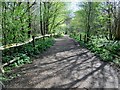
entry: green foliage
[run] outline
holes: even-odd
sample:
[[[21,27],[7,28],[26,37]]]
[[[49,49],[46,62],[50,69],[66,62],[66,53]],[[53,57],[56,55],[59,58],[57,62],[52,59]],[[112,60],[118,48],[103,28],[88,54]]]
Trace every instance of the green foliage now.
[[[19,6],[16,2],[11,3],[13,2],[10,3],[4,2],[3,2],[2,6],[3,5],[2,17],[4,20],[3,19],[3,24],[2,28],[3,27],[2,29],[3,33],[3,37],[2,39],[3,45],[15,43],[23,42],[28,39],[28,32],[30,29],[29,27],[28,29],[28,24],[27,20],[30,18],[32,18],[28,16],[24,9],[25,8],[27,7],[25,3],[21,3]]]
[[[11,75],[7,76],[3,74],[0,74],[0,81],[1,81],[0,83],[1,83],[2,85],[5,85],[3,84],[4,82],[6,82],[11,80],[14,78],[21,76],[18,72],[17,74],[14,73],[14,74],[11,74]],[[2,83],[3,82],[3,83]]]
[[[16,62],[14,62],[14,63],[9,65],[9,66],[4,68],[6,72],[7,71],[8,71],[12,68],[21,66],[27,63],[31,63],[31,61],[30,56],[29,58],[26,54],[20,53],[15,54],[15,57],[12,59],[16,59]],[[11,60],[9,57],[9,62]],[[16,58],[16,57],[17,57],[18,58]]]
[[[54,38],[58,38],[63,36],[63,34],[61,33],[56,34],[58,35],[54,35]]]
[[[8,66],[4,67],[4,69],[6,73],[10,73],[11,71],[12,70],[17,67],[19,67],[25,64],[33,62],[32,61],[31,56],[32,58],[36,55],[38,55],[44,51],[52,45],[53,45],[54,41],[53,38],[43,38],[35,40],[35,46],[34,48],[32,42],[24,45],[22,46],[12,48],[4,50],[2,54],[2,62],[3,64],[10,61],[14,59],[15,59],[17,60]],[[8,76],[4,75],[5,74],[1,75],[0,76],[0,81],[7,81],[19,76],[21,75],[19,73],[15,73],[13,74],[12,74]]]
[[[43,39],[39,40],[36,41],[36,48],[41,52],[43,52],[44,51],[52,45],[53,45],[54,41],[53,42],[53,38],[48,38],[44,40]]]
[[[98,22],[97,24],[98,18],[98,17],[100,14],[99,15],[100,10],[99,12],[98,8],[100,5],[100,3],[98,2],[91,2],[93,3],[87,2],[82,2],[84,3],[79,3],[80,7],[80,9],[79,10],[75,12],[75,17],[73,18],[72,19],[70,23],[70,28],[71,28],[70,32],[73,33],[73,32],[80,33],[78,32],[82,33],[86,33],[87,35],[87,32],[90,36],[91,33],[95,33],[96,29],[98,29],[98,28],[100,24]],[[89,32],[88,30],[89,28]],[[89,26],[91,27],[88,27]]]
[[[9,78],[2,74],[0,74],[0,83],[2,83],[4,81],[8,81],[9,79]]]
[[[115,8],[117,7],[117,4],[116,3],[108,2],[101,3],[99,2],[81,2],[83,3],[79,3],[80,10],[79,8],[79,10],[75,12],[75,16],[76,17],[72,18],[70,25],[71,30],[69,35],[81,44],[85,46],[93,52],[101,57],[104,61],[108,61],[113,62],[119,65],[120,65],[120,51],[119,46],[120,48],[120,44],[119,40],[118,42],[114,40],[116,36],[115,35],[116,32],[119,37],[119,30],[117,30],[117,24],[119,24],[116,19],[119,19],[119,16],[116,15],[116,11],[118,11],[117,14],[119,14],[119,9]],[[82,37],[80,42],[80,38],[79,33],[82,33]],[[116,40],[118,40],[117,38]]]
[[[3,56],[2,61],[3,64],[10,61],[10,60],[17,59],[16,62],[15,61],[12,65],[11,63],[8,67],[5,67],[5,71],[9,72],[9,70],[11,70],[13,68],[21,66],[27,63],[31,63],[32,62],[30,58],[31,57],[32,57],[41,53],[51,46],[51,44],[52,46],[54,42],[53,38],[45,38],[44,40],[42,39],[37,39],[35,42],[35,46],[34,48],[32,42],[19,47],[16,47],[4,50],[2,54],[2,58]]]
[[[98,38],[97,36],[92,36],[90,41],[87,43],[82,42],[84,41],[80,41],[80,37],[77,35],[71,35],[72,39],[73,38],[81,44],[82,47],[84,45],[85,46],[97,55],[104,61],[110,62],[114,62],[115,64],[120,65],[120,52],[119,54],[120,50],[119,48],[120,46],[120,42],[116,42],[111,40],[112,41],[105,39],[107,38],[101,38],[103,37],[99,38],[101,37]],[[116,56],[117,53],[119,56]]]
[[[111,61],[120,65],[120,53],[119,54],[119,56],[117,56],[115,55],[119,52],[118,51],[117,51],[120,46],[120,44],[118,43],[114,44],[114,41],[109,41],[105,38],[98,38],[94,37],[93,39],[92,37],[92,41],[90,41],[87,45],[90,50],[97,54],[105,61]]]

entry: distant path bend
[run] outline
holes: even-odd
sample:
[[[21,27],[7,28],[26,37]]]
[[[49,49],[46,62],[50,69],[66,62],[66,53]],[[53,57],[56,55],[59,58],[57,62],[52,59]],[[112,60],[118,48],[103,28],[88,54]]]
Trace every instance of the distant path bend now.
[[[49,49],[43,53],[42,58],[37,58],[39,59],[34,60],[32,64],[25,65],[25,66],[19,69],[19,71],[21,74],[21,76],[12,80],[12,81],[7,84],[7,87],[21,88],[49,88],[53,87],[60,88],[120,88],[120,79],[117,74],[117,73],[111,66],[104,62],[100,61],[98,57],[85,48],[81,47],[72,39],[68,36],[66,35],[65,37],[59,38],[54,41],[56,41],[54,45]]]

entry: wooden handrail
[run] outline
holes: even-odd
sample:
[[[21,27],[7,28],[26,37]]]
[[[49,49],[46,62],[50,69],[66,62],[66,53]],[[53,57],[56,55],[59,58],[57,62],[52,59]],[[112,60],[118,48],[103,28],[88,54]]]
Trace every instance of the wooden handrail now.
[[[13,63],[19,59],[19,57],[14,58],[13,60],[9,60],[11,61],[4,63],[6,64],[0,65],[0,69],[3,74],[5,72],[3,68],[6,66],[7,66],[12,63]],[[3,50],[9,48],[20,46],[28,43],[33,41],[32,37],[31,39],[25,42],[26,43],[21,43],[13,44],[13,45],[9,47],[3,48],[0,47],[0,50]],[[47,34],[49,35],[39,36],[40,37],[35,37],[35,39],[39,39],[44,37],[48,37],[54,34]],[[55,33],[54,35],[56,35]]]
[[[0,51],[2,51],[6,49],[8,49],[14,47],[21,46],[28,43],[32,42],[33,40],[31,37],[30,39],[22,43],[16,43],[8,45],[2,46],[0,47]],[[45,34],[47,35],[36,37],[35,38],[35,39],[39,39],[45,37],[51,36],[51,34]]]
[[[7,62],[4,64],[0,66],[1,72],[4,73],[5,72],[3,68],[3,67],[8,66],[8,65],[13,63],[19,59],[21,57],[18,57],[14,58],[15,59],[8,61],[10,62]]]

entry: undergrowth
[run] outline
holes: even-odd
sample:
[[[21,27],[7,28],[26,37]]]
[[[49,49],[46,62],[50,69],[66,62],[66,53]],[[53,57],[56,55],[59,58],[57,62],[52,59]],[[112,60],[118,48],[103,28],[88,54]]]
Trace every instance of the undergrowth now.
[[[10,61],[11,60],[15,59],[17,60],[13,63],[9,65],[4,67],[5,73],[7,73],[12,72],[10,71],[17,67],[19,67],[25,64],[33,62],[32,61],[31,57],[32,58],[33,58],[37,55],[38,55],[49,48],[49,47],[53,45],[54,41],[54,39],[52,38],[46,38],[42,39],[39,39],[35,40],[35,46],[34,48],[32,42],[29,43],[21,46],[8,49],[5,49],[2,53],[2,64],[3,64]],[[11,79],[11,77],[6,77],[6,76],[1,74],[0,77],[0,81],[6,81],[10,79]],[[12,78],[18,76],[16,75],[18,74],[12,74],[12,76],[11,74]]]
[[[65,36],[61,33],[57,33],[59,34],[54,35],[54,38],[57,38]]]
[[[79,35],[74,35],[76,36],[71,35],[71,37],[75,39],[76,41],[80,43],[81,46],[85,46],[86,47],[100,57],[103,61],[112,62],[119,66],[120,66],[120,42],[118,41],[111,40],[107,40],[106,38],[99,37],[99,38],[94,36],[90,38],[92,39],[87,43],[85,43],[82,39],[80,42],[80,38]]]

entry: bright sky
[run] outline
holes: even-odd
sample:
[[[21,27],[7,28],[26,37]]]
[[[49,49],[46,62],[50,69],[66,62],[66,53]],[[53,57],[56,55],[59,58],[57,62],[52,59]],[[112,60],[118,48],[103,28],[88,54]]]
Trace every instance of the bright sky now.
[[[78,9],[78,5],[77,7],[78,2],[71,2],[71,4],[70,9],[74,11],[77,11]]]
[[[78,2],[66,2],[67,7],[68,11],[69,9],[71,13],[70,15],[73,17],[74,16],[74,12],[78,10],[80,8],[77,6]]]

